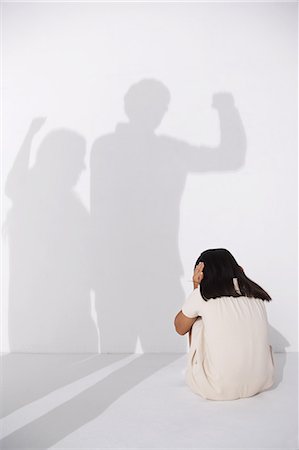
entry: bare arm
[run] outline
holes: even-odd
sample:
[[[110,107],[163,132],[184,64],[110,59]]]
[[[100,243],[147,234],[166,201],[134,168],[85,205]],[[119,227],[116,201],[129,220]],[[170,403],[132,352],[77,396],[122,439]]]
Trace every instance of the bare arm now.
[[[179,312],[176,316],[174,322],[175,328],[178,334],[183,335],[185,335],[191,328],[194,323],[198,318],[200,316],[193,318],[189,318],[185,316],[182,312],[183,311],[179,311]]]

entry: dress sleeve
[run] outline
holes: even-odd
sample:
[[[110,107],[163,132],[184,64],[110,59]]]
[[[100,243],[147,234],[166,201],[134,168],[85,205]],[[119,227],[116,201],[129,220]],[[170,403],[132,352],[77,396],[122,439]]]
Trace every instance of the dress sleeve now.
[[[200,296],[199,288],[197,288],[193,290],[193,291],[186,299],[181,309],[182,309],[183,314],[187,317],[192,318],[203,315],[202,314],[201,295]]]

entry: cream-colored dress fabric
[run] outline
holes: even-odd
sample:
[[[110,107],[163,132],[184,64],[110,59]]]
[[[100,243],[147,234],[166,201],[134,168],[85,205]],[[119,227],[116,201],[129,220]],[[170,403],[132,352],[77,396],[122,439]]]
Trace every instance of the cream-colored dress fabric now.
[[[203,300],[198,287],[186,299],[182,307],[183,314],[190,318],[201,316],[192,326],[191,344],[188,355],[185,381],[194,393],[198,394],[207,399],[216,400],[232,400],[254,395],[272,386],[274,382],[274,364],[272,350],[268,341],[268,321],[264,301],[257,298],[225,296],[207,301]]]

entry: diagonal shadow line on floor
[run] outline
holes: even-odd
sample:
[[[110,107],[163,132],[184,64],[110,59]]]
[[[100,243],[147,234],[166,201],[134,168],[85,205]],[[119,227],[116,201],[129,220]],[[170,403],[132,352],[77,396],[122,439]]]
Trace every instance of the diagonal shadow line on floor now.
[[[40,398],[28,403],[0,420],[0,440],[27,425],[33,422],[40,417],[46,414],[55,408],[65,403],[102,380],[111,373],[130,363],[133,360],[139,357],[138,354],[130,354],[129,356],[123,357],[111,364],[107,364],[107,360],[111,362],[114,355],[106,354],[98,355],[97,360],[105,364],[102,368],[62,387],[54,390]],[[45,387],[49,387],[48,378],[53,375],[50,369],[45,381]],[[88,359],[85,359],[85,364],[88,365]],[[16,395],[16,393],[11,392],[11,396]],[[84,360],[80,362],[81,366]],[[26,387],[21,390],[25,391]],[[33,394],[37,393],[34,390]]]
[[[102,414],[105,410],[122,396],[146,379],[155,373],[183,356],[180,354],[164,354],[153,353],[149,354],[143,354],[125,366],[113,372],[102,380],[73,398],[51,411],[0,440],[0,449],[31,448],[45,449],[52,446],[68,435],[97,417]]]
[[[38,400],[58,389],[62,388],[70,384],[109,366],[122,359],[127,358],[128,354],[39,354],[17,353],[11,353],[1,357],[1,377],[2,381],[0,386],[1,398],[0,419],[1,419]]]

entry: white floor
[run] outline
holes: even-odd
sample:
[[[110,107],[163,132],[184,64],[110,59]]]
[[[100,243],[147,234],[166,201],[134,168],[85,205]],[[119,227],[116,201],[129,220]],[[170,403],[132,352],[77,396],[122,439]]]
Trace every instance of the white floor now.
[[[1,357],[2,375],[0,445],[1,449],[165,449],[298,449],[298,353],[275,353],[276,379],[274,387],[251,398],[231,401],[214,401],[204,399],[190,391],[184,380],[187,354],[122,354],[86,355],[6,354]]]

